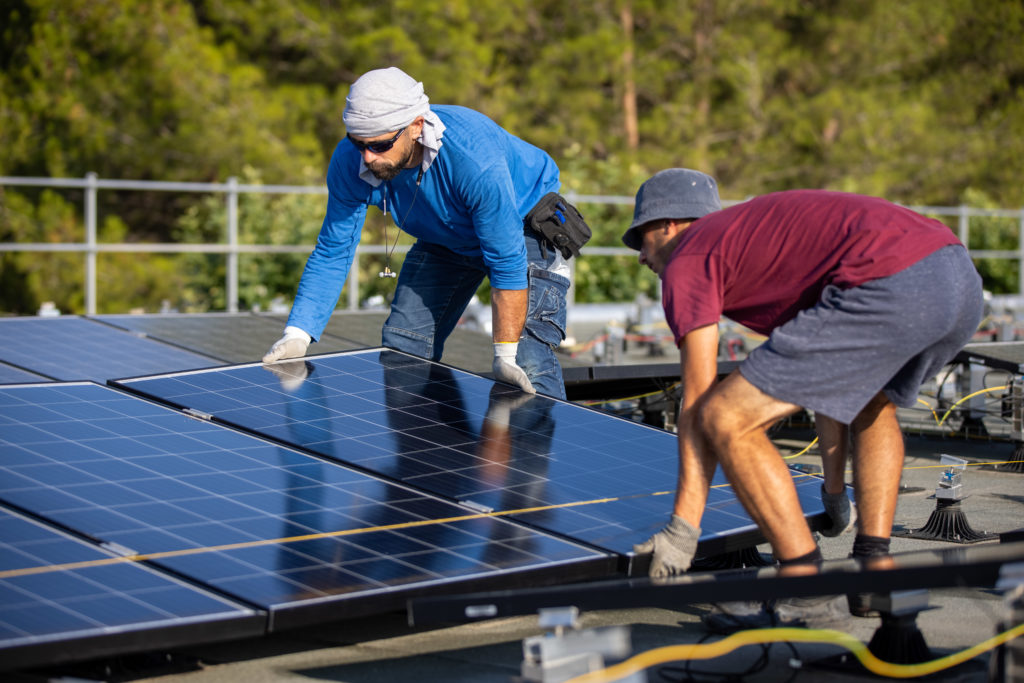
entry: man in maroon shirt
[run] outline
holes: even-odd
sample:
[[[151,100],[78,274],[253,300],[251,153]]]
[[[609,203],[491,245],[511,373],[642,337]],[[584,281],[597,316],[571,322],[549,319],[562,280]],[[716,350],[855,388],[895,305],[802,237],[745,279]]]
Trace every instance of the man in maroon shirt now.
[[[852,555],[864,557],[887,555],[903,460],[903,440],[895,408],[914,405],[921,385],[954,357],[975,331],[982,315],[981,281],[964,247],[944,224],[877,198],[829,191],[799,190],[768,194],[721,210],[716,183],[709,175],[686,169],[668,169],[652,176],[637,192],[634,220],[622,238],[662,280],[664,313],[680,350],[683,397],[678,421],[680,468],[673,513],[669,524],[635,551],[653,553],[651,575],[665,576],[686,572],[695,553],[712,474],[721,465],[737,496],[769,542],[780,565],[800,572],[821,561],[821,553],[804,519],[790,472],[766,433],[771,424],[804,408],[814,412],[821,445],[825,478],[821,496],[833,524],[828,535],[839,535],[852,521],[843,482],[848,446],[852,438],[853,486],[860,521]],[[732,374],[717,382],[718,320],[723,315],[769,337]],[[868,606],[850,601],[853,614],[867,614]]]

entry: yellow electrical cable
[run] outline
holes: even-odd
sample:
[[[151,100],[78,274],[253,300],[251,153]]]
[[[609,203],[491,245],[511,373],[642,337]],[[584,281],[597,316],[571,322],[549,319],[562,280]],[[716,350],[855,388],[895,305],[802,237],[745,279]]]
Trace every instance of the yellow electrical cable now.
[[[805,448],[797,453],[787,456],[783,456],[783,459],[789,459],[797,457],[807,452],[818,442],[819,438],[815,437]]]
[[[960,399],[951,405],[949,409],[938,422],[938,426],[942,425],[952,412],[955,407],[961,403],[977,395],[993,391],[1004,390],[1008,388],[1008,384],[1003,386],[988,388],[974,392]]]
[[[896,664],[884,661],[875,656],[863,642],[844,632],[827,629],[779,628],[741,631],[715,643],[668,646],[646,651],[605,669],[575,677],[564,683],[609,683],[636,672],[665,662],[716,658],[746,645],[783,642],[824,643],[837,645],[850,651],[869,672],[892,678],[917,678],[957,665],[1024,634],[1024,624],[1020,624],[965,650],[931,661],[914,664]]]
[[[609,403],[634,400],[668,392],[680,384],[680,382],[676,382],[666,387],[666,388],[634,396],[598,401],[586,401],[582,402],[582,405],[590,406],[595,405],[601,405]]]
[[[922,404],[926,406],[932,414],[934,419],[938,423],[939,419],[938,415],[930,404],[921,398],[917,398],[917,402]]]

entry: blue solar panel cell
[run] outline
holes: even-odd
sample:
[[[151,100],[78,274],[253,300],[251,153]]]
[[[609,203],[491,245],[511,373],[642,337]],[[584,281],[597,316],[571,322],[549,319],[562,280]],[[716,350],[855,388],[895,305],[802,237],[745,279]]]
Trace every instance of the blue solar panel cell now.
[[[72,317],[52,318],[10,318],[0,320],[0,360],[55,380],[91,380],[102,382],[112,378],[220,365],[221,361],[153,340],[140,337],[86,318]]]
[[[104,315],[94,318],[107,324],[144,334],[151,338],[166,341],[205,355],[234,363],[249,362],[260,358],[280,336],[285,325],[285,319],[248,313],[203,313],[191,314]],[[368,344],[338,338],[325,332],[314,347],[315,352],[330,352],[364,347]],[[379,340],[381,324],[377,322],[374,336]],[[345,319],[356,320],[347,314]]]
[[[346,463],[482,509],[498,510],[515,519],[622,554],[663,526],[669,514],[672,483],[678,467],[677,442],[673,434],[581,406],[541,396],[529,396],[475,375],[389,350],[377,349],[314,357],[272,366],[253,364],[125,380],[123,387],[180,407],[199,410],[229,424]],[[705,518],[703,540],[713,546],[716,539],[741,534],[757,536],[757,530],[719,472]],[[794,478],[806,515],[820,517],[819,480],[794,472]],[[292,381],[282,382],[277,375],[287,375]]]
[[[133,633],[146,632],[144,643],[147,648],[187,642],[187,632],[203,622],[205,636],[236,637],[257,635],[264,629],[265,615],[142,565],[118,560],[116,555],[7,509],[0,508],[0,669],[55,663],[77,657],[96,656],[108,650],[125,649],[125,639]]]
[[[47,381],[47,378],[42,376],[5,363],[0,362],[0,384],[17,383],[30,383]]]
[[[150,557],[152,563],[274,613],[273,623],[279,627],[316,620],[318,612],[306,609],[308,601],[341,604],[365,590],[388,593],[387,610],[403,598],[397,588],[458,580],[497,580],[511,572],[555,575],[576,564],[583,575],[606,575],[613,567],[610,556],[497,518],[481,516],[453,504],[316,457],[164,408],[107,387],[83,383],[52,385],[51,392],[0,387],[0,406],[22,406],[21,419],[35,431],[32,439],[12,441],[6,431],[0,433],[0,499],[89,536]],[[104,409],[84,419],[65,409],[83,401]],[[78,446],[73,461],[60,460],[61,446]],[[423,538],[456,539],[459,544],[439,546]],[[377,606],[363,599],[361,610]],[[333,619],[345,613],[334,606]],[[133,425],[121,433],[125,420]]]

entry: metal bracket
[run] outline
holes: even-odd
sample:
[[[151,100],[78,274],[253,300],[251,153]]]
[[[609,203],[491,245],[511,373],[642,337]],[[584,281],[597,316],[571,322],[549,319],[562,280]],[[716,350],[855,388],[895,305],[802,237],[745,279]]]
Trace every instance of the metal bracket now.
[[[538,609],[539,625],[546,630],[545,634],[526,638],[523,642],[523,661],[521,667],[521,679],[530,683],[559,683],[584,674],[602,670],[605,666],[605,656],[620,659],[630,655],[631,647],[628,627],[616,626],[597,629],[578,630],[579,610],[573,606]],[[642,671],[618,680],[627,683],[646,683],[646,675]]]

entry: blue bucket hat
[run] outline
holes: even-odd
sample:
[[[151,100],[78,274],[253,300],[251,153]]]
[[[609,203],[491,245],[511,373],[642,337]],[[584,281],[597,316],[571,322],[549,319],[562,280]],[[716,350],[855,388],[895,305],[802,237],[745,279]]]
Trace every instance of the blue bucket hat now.
[[[691,169],[672,168],[658,172],[641,185],[636,195],[633,221],[622,237],[623,244],[638,251],[642,241],[638,228],[654,220],[667,219],[694,219],[722,209],[716,181],[711,176]]]

